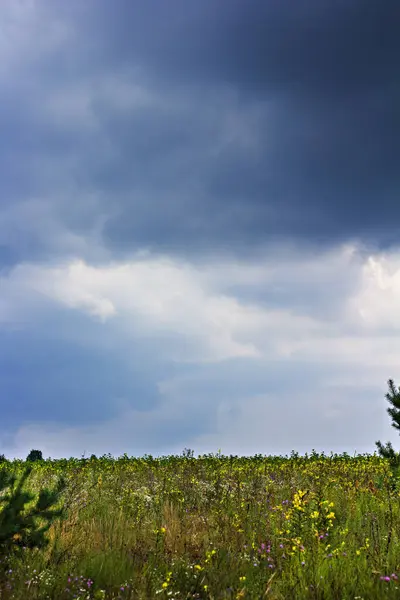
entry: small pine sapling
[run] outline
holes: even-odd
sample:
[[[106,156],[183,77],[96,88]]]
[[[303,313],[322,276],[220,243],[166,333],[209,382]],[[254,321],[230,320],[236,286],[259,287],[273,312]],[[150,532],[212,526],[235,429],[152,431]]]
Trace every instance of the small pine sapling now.
[[[53,523],[64,514],[64,508],[53,509],[51,508],[59,502],[61,493],[66,489],[66,483],[63,477],[59,479],[54,490],[44,489],[40,491],[35,504],[27,510],[26,505],[36,498],[32,493],[23,490],[24,485],[32,470],[32,466],[27,466],[16,485],[17,477],[4,469],[0,470],[0,555],[3,561],[13,553],[19,554],[22,548],[38,549],[45,548],[48,544],[48,540],[45,535]]]

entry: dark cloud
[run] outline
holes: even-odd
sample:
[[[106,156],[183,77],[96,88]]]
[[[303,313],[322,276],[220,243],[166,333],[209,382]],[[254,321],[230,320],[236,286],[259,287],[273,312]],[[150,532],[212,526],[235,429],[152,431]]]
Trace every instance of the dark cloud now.
[[[106,1],[86,3],[86,22],[97,28],[98,34],[94,43],[91,36],[90,49],[95,44],[101,49],[103,62],[127,66],[135,65],[156,71],[157,77],[169,82],[173,78],[182,83],[189,80],[195,84],[232,84],[245,93],[261,91],[275,93],[280,90],[328,97],[348,96],[396,81],[397,59],[399,48],[398,33],[399,5],[395,0],[364,2],[360,0],[301,0],[295,4],[256,0],[244,3],[238,0],[229,3],[207,0],[201,3],[188,3],[183,0],[173,0],[167,4],[159,0],[152,0],[144,5],[126,0],[119,4],[119,10],[112,9]]]
[[[49,22],[56,17],[70,26],[73,36],[64,45],[23,64],[5,84],[0,122],[8,142],[1,145],[3,204],[37,196],[51,198],[63,223],[75,232],[87,232],[99,211],[110,216],[104,227],[104,241],[115,254],[123,254],[144,246],[156,251],[198,256],[211,252],[246,253],[277,238],[296,239],[299,244],[332,245],[349,239],[360,238],[379,247],[395,244],[399,214],[400,90],[397,65],[400,49],[398,30],[400,7],[397,1],[303,1],[292,3],[249,1],[188,3],[181,0],[118,3],[118,8],[105,1],[46,4]],[[111,87],[119,82],[144,85],[156,102],[117,106],[102,89],[101,81],[109,77]],[[227,135],[235,129],[235,121],[223,121],[230,112],[254,142],[254,149],[241,142],[241,133],[219,146],[222,129]],[[41,258],[40,241],[34,238],[26,253]],[[47,106],[52,97],[53,106],[71,103],[57,118]],[[88,127],[78,107],[86,106],[87,118],[94,126]],[[97,195],[98,202],[87,207],[87,194]],[[16,243],[9,243],[11,255],[20,258]],[[115,95],[122,99],[126,90],[116,88]]]
[[[264,242],[272,236],[297,237],[299,242],[312,238],[318,243],[335,243],[355,236],[383,246],[394,242],[394,216],[398,214],[400,140],[400,93],[398,72],[400,5],[396,2],[299,2],[294,5],[269,1],[224,4],[207,2],[199,4],[149,2],[145,8],[126,2],[120,13],[102,4],[94,21],[100,32],[97,50],[106,64],[141,68],[162,93],[171,87],[182,91],[194,114],[179,114],[172,118],[146,117],[139,123],[129,118],[117,129],[122,151],[119,172],[129,170],[123,156],[132,157],[132,168],[125,185],[138,185],[153,217],[136,228],[136,201],[125,201],[123,214],[108,225],[107,238],[116,247],[126,245],[142,231],[150,244],[194,248],[196,244],[235,248]],[[213,135],[206,109],[200,105],[212,101],[207,91],[228,86],[237,92],[236,109],[244,112],[256,101],[260,107],[257,132],[261,144],[258,155],[227,147],[218,157],[207,156],[208,145],[202,132]],[[189,182],[198,181],[201,194],[194,194]],[[177,166],[180,158],[186,166],[186,179]],[[133,156],[137,158],[139,175],[135,175]],[[160,183],[157,196],[150,180]],[[157,178],[167,170],[169,177]]]

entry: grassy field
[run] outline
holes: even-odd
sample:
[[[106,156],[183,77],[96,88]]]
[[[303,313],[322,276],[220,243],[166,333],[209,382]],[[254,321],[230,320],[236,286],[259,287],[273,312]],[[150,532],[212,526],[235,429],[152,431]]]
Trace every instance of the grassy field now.
[[[64,475],[68,483],[62,499],[67,515],[52,526],[49,532],[50,545],[44,550],[23,550],[23,557],[4,556],[0,599],[162,599],[302,599],[376,599],[400,597],[400,494],[388,461],[377,456],[322,455],[279,457],[228,457],[211,454],[194,459],[189,451],[181,456],[137,459],[108,457],[35,462],[26,488],[37,492],[43,486],[51,487],[59,475]],[[21,473],[25,466],[23,460],[1,464],[0,468]]]

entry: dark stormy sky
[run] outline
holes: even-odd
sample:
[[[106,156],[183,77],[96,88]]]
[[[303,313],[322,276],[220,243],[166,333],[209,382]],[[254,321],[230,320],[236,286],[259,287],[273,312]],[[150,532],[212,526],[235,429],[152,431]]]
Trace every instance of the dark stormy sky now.
[[[245,0],[85,0],[2,0],[0,7],[0,377],[0,452],[23,457],[35,446],[51,457],[90,454],[159,454],[179,451],[277,454],[297,451],[374,452],[376,439],[398,441],[385,410],[386,379],[400,375],[400,3],[396,0]]]

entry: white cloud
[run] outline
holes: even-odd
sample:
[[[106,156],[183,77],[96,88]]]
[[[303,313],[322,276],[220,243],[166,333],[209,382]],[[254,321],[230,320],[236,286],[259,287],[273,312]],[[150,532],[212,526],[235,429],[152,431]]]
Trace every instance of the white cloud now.
[[[151,260],[134,261],[128,264],[92,267],[80,260],[61,267],[48,267],[29,265],[20,265],[8,276],[11,288],[18,286],[42,294],[67,307],[81,310],[105,320],[118,314],[126,321],[126,328],[133,326],[135,330],[148,329],[149,335],[158,330],[166,330],[195,339],[199,348],[193,348],[194,356],[186,353],[179,360],[216,360],[237,356],[248,356],[257,355],[257,351],[253,344],[234,340],[235,332],[245,333],[247,328],[257,327],[257,320],[263,316],[256,308],[242,306],[236,299],[218,295],[202,288],[196,280],[195,275],[187,265],[178,265],[167,259]],[[136,319],[140,319],[139,327]]]
[[[390,331],[393,333],[397,333],[400,327],[400,255],[392,253],[389,255],[382,254],[378,256],[370,256],[363,268],[363,273],[362,284],[356,295],[351,300],[351,304],[357,307],[360,316],[368,329]]]
[[[0,322],[7,325],[34,318],[41,310],[41,301],[82,313],[111,325],[117,338],[134,341],[148,338],[156,354],[178,363],[193,363],[190,374],[168,375],[158,382],[160,405],[148,411],[138,411],[128,408],[112,421],[91,427],[67,429],[55,424],[52,431],[39,423],[21,428],[17,436],[17,446],[30,446],[36,439],[47,440],[48,454],[65,453],[72,438],[89,451],[98,453],[104,439],[109,440],[111,452],[121,453],[129,446],[133,431],[138,431],[136,452],[151,452],[147,439],[161,452],[168,451],[149,432],[162,431],[181,423],[181,440],[194,421],[214,414],[213,431],[190,435],[181,443],[198,451],[253,452],[280,452],[280,448],[326,449],[354,451],[374,451],[374,440],[394,436],[388,424],[384,401],[385,383],[389,377],[395,377],[400,360],[396,316],[400,293],[398,282],[399,255],[395,252],[370,256],[345,246],[318,257],[271,253],[250,264],[221,260],[197,265],[141,252],[124,263],[109,262],[93,266],[79,259],[56,265],[21,264],[1,278]],[[306,315],[297,309],[296,286],[301,287],[306,281],[311,297],[329,284],[329,294],[338,293],[336,313],[329,318],[314,314],[311,302]],[[230,361],[224,367],[219,361],[228,359],[243,361],[243,387],[251,386],[256,372],[260,393],[238,393],[234,398],[229,391]],[[226,290],[237,283],[244,288],[260,286],[265,293],[264,303],[246,302]],[[268,307],[268,286],[286,286],[292,291],[281,308]],[[270,379],[277,368],[282,375],[281,385]],[[249,368],[255,359],[258,370]]]
[[[400,355],[395,337],[387,332],[387,326],[397,327],[398,301],[400,294],[398,258],[395,254],[390,257],[377,255],[364,260],[354,247],[345,246],[321,256],[292,257],[266,256],[256,264],[223,261],[194,266],[188,262],[139,254],[130,261],[92,266],[81,260],[76,260],[56,266],[27,264],[19,265],[3,279],[2,285],[10,291],[18,289],[43,295],[54,302],[105,320],[117,317],[123,320],[127,332],[147,331],[150,336],[167,331],[190,340],[189,347],[175,359],[182,361],[215,361],[236,357],[293,357],[320,362],[334,361],[341,363],[394,366]],[[354,293],[337,300],[340,307],[334,321],[314,316],[312,302],[306,315],[296,309],[296,286],[308,285],[309,294],[329,286],[329,294],[336,294],[342,280],[353,280]],[[225,290],[234,285],[262,287],[265,297],[264,303],[244,301]],[[268,292],[276,286],[286,287],[293,291],[293,298],[280,308],[268,306]],[[3,315],[7,313],[6,303],[3,297]]]

